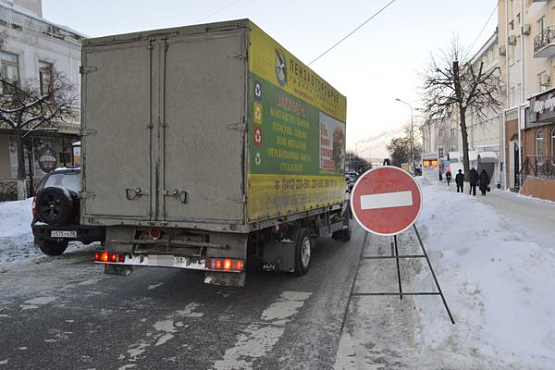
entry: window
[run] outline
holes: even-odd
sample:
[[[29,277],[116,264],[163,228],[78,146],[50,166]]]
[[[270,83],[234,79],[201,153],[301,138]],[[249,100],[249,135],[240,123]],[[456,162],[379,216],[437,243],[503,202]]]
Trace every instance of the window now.
[[[543,129],[541,128],[537,130],[536,137],[536,155],[539,157],[543,157],[544,155],[544,136]],[[538,162],[543,162],[543,158],[539,158],[538,157]]]
[[[554,156],[555,156],[555,126],[552,130],[551,135],[551,155]]]
[[[53,67],[52,69],[52,64],[45,62],[39,61],[39,75],[40,91],[42,95],[47,95],[51,87],[52,75]]]
[[[6,79],[12,81],[19,81],[18,62],[18,56],[14,54],[8,53],[0,50],[0,74]]]

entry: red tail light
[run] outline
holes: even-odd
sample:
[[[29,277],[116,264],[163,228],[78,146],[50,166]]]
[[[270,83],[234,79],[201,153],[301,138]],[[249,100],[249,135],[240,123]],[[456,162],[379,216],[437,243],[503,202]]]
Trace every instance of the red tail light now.
[[[206,269],[210,270],[231,271],[242,271],[244,268],[244,262],[243,260],[224,258],[207,258],[205,261],[205,265]]]
[[[104,253],[103,251],[100,258],[101,262],[107,262],[109,261],[109,257],[110,257],[108,252],[104,251]]]
[[[158,228],[151,228],[149,231],[149,236],[154,240],[156,240],[160,238],[162,234],[161,230]]]
[[[100,252],[95,252],[94,256],[94,260],[97,262],[110,263],[124,263],[125,261],[125,254],[121,254],[108,252],[107,251],[104,251]]]
[[[32,212],[33,216],[37,216],[38,212],[36,205],[36,203],[37,197],[35,196],[33,197],[32,206]]]

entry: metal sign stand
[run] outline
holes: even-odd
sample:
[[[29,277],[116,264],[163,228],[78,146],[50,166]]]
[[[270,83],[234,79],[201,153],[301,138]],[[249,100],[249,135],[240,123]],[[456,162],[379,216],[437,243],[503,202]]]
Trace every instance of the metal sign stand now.
[[[397,272],[399,291],[398,293],[391,292],[369,293],[355,293],[353,292],[355,284],[354,281],[351,288],[351,292],[346,310],[342,330],[344,325],[344,324],[352,296],[386,296],[399,295],[400,299],[403,300],[403,295],[407,296],[426,295],[440,295],[450,320],[454,325],[455,323],[439,284],[436,276],[429,259],[423,243],[415,224],[413,226],[417,236],[423,254],[409,255],[399,255],[398,249],[397,236],[393,236],[392,250],[390,256],[363,256],[364,248],[363,246],[361,258],[355,274],[355,282],[358,276],[358,272],[362,260],[376,260],[395,259],[396,261]],[[399,261],[401,259],[411,259],[414,258],[425,258],[432,275],[438,292],[403,292],[401,280]],[[366,236],[364,240],[364,245],[366,245]]]

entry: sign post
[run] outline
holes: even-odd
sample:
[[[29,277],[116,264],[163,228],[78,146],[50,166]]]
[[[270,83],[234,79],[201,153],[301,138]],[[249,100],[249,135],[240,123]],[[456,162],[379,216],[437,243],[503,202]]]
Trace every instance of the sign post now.
[[[415,224],[422,208],[422,193],[419,185],[409,173],[397,167],[387,166],[369,170],[358,179],[351,192],[351,208],[354,217],[361,227],[370,233],[382,236],[393,236],[392,251],[391,256],[363,256],[362,259],[396,259],[399,293],[390,292],[378,293],[353,293],[354,283],[351,292],[351,296],[374,296],[399,295],[401,300],[406,295],[440,295],[450,319],[453,324],[455,323],[442,292],[440,286],[425,249]],[[408,292],[403,293],[400,274],[399,259],[425,258],[432,274],[437,290],[433,292]],[[413,226],[423,253],[419,255],[399,255],[397,239],[397,235]]]

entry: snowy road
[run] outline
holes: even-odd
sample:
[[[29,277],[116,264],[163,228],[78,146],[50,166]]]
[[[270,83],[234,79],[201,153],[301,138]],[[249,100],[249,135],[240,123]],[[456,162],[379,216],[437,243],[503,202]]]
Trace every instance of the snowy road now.
[[[92,265],[91,250],[75,250],[55,258],[39,256],[17,264],[6,262],[1,264],[4,272],[0,274],[0,369],[212,369],[216,370],[239,369],[331,369],[334,363],[342,320],[361,245],[363,231],[357,228],[350,243],[323,240],[313,254],[314,259],[309,274],[304,277],[249,271],[246,288],[224,288],[203,284],[204,275],[198,272],[167,269],[137,269],[128,277],[103,275],[103,267]]]

